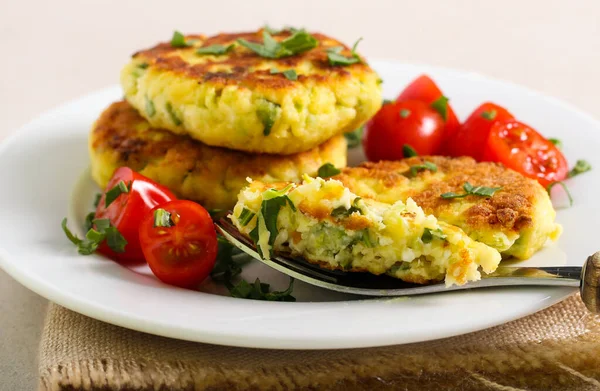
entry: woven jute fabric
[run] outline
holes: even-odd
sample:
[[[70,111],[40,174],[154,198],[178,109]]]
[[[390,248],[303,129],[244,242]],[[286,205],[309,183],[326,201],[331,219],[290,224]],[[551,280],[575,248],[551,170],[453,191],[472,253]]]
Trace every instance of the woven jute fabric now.
[[[266,350],[226,347],[175,340],[133,331],[97,321],[55,305],[50,305],[40,347],[40,391],[72,390],[154,390],[345,390],[600,390],[600,317],[589,314],[576,294],[563,302],[531,316],[476,333],[423,343],[368,349],[309,351]]]

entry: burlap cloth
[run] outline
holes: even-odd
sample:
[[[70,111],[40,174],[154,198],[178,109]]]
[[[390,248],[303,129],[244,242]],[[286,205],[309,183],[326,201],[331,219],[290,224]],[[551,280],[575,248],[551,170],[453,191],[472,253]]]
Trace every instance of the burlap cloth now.
[[[314,351],[281,351],[223,347],[175,340],[141,333],[103,323],[51,304],[48,313],[40,348],[40,390],[233,390],[450,390],[600,390],[600,317],[590,315],[576,294],[561,303],[536,314],[492,329],[447,339],[407,345],[366,349]]]

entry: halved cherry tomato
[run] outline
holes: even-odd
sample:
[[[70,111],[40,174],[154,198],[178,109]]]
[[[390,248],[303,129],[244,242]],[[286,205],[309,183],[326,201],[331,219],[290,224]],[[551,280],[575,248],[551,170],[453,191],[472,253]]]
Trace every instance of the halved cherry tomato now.
[[[410,83],[401,93],[397,99],[397,101],[410,100],[420,100],[430,105],[444,95],[443,93],[433,80],[426,75],[421,75]],[[460,125],[459,121],[455,113],[449,104],[447,106],[447,115],[445,123],[445,137],[449,137],[457,131]]]
[[[218,247],[216,234],[210,214],[200,205],[192,201],[178,200],[158,206],[144,218],[139,227],[140,242],[147,262],[154,274],[162,281],[169,284],[186,288],[194,288],[209,275],[215,263]],[[164,218],[164,211],[171,215],[166,220],[169,224],[155,224],[155,213],[163,213]]]
[[[455,133],[447,138],[444,142],[443,150],[451,156],[470,156],[477,160],[481,160],[491,127],[496,122],[514,119],[514,116],[502,107],[490,102],[486,102],[476,108],[468,118]]]
[[[121,167],[115,171],[107,186],[106,191],[102,196],[98,204],[95,215],[95,219],[109,219],[111,225],[115,227],[127,241],[124,253],[118,253],[109,248],[105,243],[101,244],[98,251],[117,261],[129,262],[136,261],[143,262],[144,258],[139,240],[138,229],[141,220],[156,206],[176,199],[175,195],[165,187],[135,172],[127,167]],[[128,192],[122,193],[106,208],[106,193],[122,182],[128,187]]]
[[[401,101],[384,105],[376,115],[367,123],[363,140],[363,145],[366,157],[371,161],[388,160],[397,160],[403,158],[403,145],[407,144],[414,148],[420,155],[428,155],[436,153],[439,148],[444,136],[444,122],[440,114],[421,101],[412,100],[410,101]]]
[[[566,159],[553,143],[546,139],[531,127],[515,120],[497,122],[492,125],[484,154],[484,160],[499,162],[512,169],[526,176],[538,180],[545,188],[550,182],[560,181],[566,178],[568,171],[568,167]]]

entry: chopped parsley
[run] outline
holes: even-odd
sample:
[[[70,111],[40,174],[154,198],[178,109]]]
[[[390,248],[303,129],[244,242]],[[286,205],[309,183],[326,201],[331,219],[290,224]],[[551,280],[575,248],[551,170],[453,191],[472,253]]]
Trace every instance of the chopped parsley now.
[[[164,209],[160,208],[159,208],[154,211],[154,222],[153,224],[154,228],[161,227],[173,227],[175,224],[172,218],[172,217],[171,213]]]
[[[429,228],[425,228],[423,233],[421,239],[423,243],[430,243],[434,238],[442,240],[446,240],[447,236],[444,234],[442,230],[438,228],[438,229],[433,230]]]
[[[128,187],[132,185],[127,186],[124,181],[121,180],[112,188],[106,192],[105,199],[105,207],[107,208],[122,194],[130,193],[129,192],[130,188]]]
[[[237,298],[271,301],[281,301],[292,302],[297,300],[291,295],[293,289],[294,279],[290,277],[290,282],[288,288],[283,291],[270,291],[270,284],[262,283],[258,277],[253,284],[249,283],[245,280],[242,279],[238,284],[233,285],[229,288],[231,296]]]
[[[448,103],[449,99],[446,97],[442,95],[442,96],[432,103],[431,103],[430,107],[439,113],[443,120],[445,121],[447,120],[448,112]]]
[[[405,119],[409,117],[411,113],[411,111],[407,109],[401,109],[399,113],[400,117]]]
[[[553,144],[559,149],[562,149],[563,145],[561,140],[556,138],[549,138],[548,141],[549,141]]]
[[[463,198],[467,196],[472,195],[486,197],[491,197],[496,192],[502,189],[502,187],[495,187],[473,186],[469,182],[465,182],[464,186],[463,184],[464,193],[449,192],[441,194],[441,198],[446,199]]]
[[[251,212],[248,208],[244,208],[240,214],[241,215],[237,218],[242,226],[246,226],[252,219],[255,215],[255,213]]]
[[[318,45],[318,40],[305,31],[301,30],[296,32],[291,36],[280,42],[276,41],[268,31],[264,30],[263,33],[263,44],[248,41],[244,39],[238,39],[237,42],[241,45],[251,50],[262,57],[271,58],[275,59],[295,55],[314,48]]]
[[[180,32],[178,31],[174,31],[171,41],[171,46],[175,48],[183,48],[191,46],[190,44],[186,42],[185,36]]]
[[[437,167],[434,163],[427,161],[426,160],[423,164],[410,166],[409,173],[410,176],[413,177],[417,176],[417,175],[419,171],[428,170],[432,172],[437,172]]]
[[[590,164],[590,163],[585,160],[577,160],[576,164],[575,165],[568,173],[568,178],[571,178],[584,173],[591,170],[592,168]]]
[[[258,107],[257,114],[260,120],[263,124],[263,135],[268,136],[270,133],[275,123],[281,109],[279,105],[275,103],[266,100]]]
[[[148,63],[141,63],[137,65],[138,68],[143,69],[147,69],[149,65]]]
[[[77,246],[78,252],[83,255],[88,255],[92,254],[98,249],[99,245],[105,241],[109,248],[118,253],[124,252],[127,242],[125,239],[115,227],[111,226],[108,219],[94,219],[92,222],[92,227],[89,228],[84,239],[80,239],[69,230],[67,226],[67,218],[64,218],[61,223],[61,226],[65,234],[70,241]]]
[[[481,117],[490,121],[493,121],[497,115],[497,111],[494,109],[488,111],[484,111],[481,113]]]
[[[331,163],[328,162],[328,163],[323,164],[318,170],[318,174],[317,172],[318,177],[325,178],[331,177],[341,173],[341,170],[337,168]]]
[[[280,73],[284,75],[288,80],[292,81],[296,81],[298,78],[298,76],[295,70],[293,69],[289,69],[281,72],[275,68],[273,68],[270,70],[270,74],[276,74]]]
[[[182,120],[177,116],[171,103],[169,102],[167,102],[165,106],[166,110],[168,114],[175,126],[179,126],[182,124]]]
[[[327,54],[328,60],[330,65],[334,66],[338,65],[343,66],[350,65],[361,62],[361,58],[356,51],[356,49],[359,43],[363,38],[361,36],[354,44],[351,51],[351,56],[349,57],[342,55],[341,52],[344,48],[342,46],[338,46],[327,49]]]
[[[196,50],[196,54],[201,55],[221,55],[225,54],[229,52],[234,48],[235,44],[226,45],[214,44],[214,45],[204,46],[206,47],[201,47]]]
[[[361,199],[360,197],[356,197],[353,202],[350,208],[347,209],[343,206],[341,206],[336,208],[331,212],[331,216],[337,218],[343,218],[348,217],[354,213],[362,214],[362,210],[358,207],[358,203]]]
[[[411,146],[407,144],[404,144],[402,148],[403,152],[403,156],[406,158],[411,157],[418,156],[418,154],[415,149]]]
[[[145,108],[146,112],[149,117],[153,117],[156,113],[154,102],[146,96],[145,99]]]

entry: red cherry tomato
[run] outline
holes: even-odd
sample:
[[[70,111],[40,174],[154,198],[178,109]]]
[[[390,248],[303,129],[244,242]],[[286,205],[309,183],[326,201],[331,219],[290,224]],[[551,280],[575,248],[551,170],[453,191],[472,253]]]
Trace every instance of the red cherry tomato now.
[[[545,188],[550,182],[560,181],[566,178],[568,171],[567,161],[561,152],[549,141],[532,128],[515,120],[497,122],[492,125],[484,154],[484,160],[494,161],[502,163],[506,166],[526,176],[538,180]]]
[[[403,145],[407,144],[414,148],[420,155],[431,155],[438,151],[444,136],[444,123],[442,117],[426,103],[416,100],[410,101],[401,101],[384,105],[376,115],[367,123],[363,140],[363,145],[366,156],[370,161],[389,160],[403,159]]]
[[[442,149],[451,156],[470,156],[477,160],[481,160],[491,127],[494,123],[514,119],[514,116],[502,107],[490,102],[486,102],[481,105],[475,110],[455,133],[447,138]]]
[[[144,218],[139,228],[140,242],[147,262],[154,274],[165,283],[186,288],[194,288],[209,275],[215,263],[218,247],[216,234],[210,214],[200,205],[191,201],[177,200],[158,206]],[[173,226],[155,226],[155,212],[160,209],[169,213]]]
[[[103,194],[98,204],[95,215],[96,219],[109,219],[111,225],[115,227],[127,241],[124,253],[118,253],[109,248],[105,243],[100,245],[99,251],[114,260],[126,262],[138,261],[143,262],[144,258],[139,240],[138,229],[141,220],[156,206],[175,199],[175,195],[165,187],[133,171],[127,167],[121,167],[115,171],[107,186],[106,191],[110,191],[122,181],[130,190],[126,193],[122,193],[106,208],[106,193]]]
[[[430,105],[444,95],[441,90],[431,78],[426,75],[421,75],[410,83],[401,93],[397,99],[397,101],[408,100],[419,100],[424,102],[429,105]],[[445,134],[447,138],[459,129],[460,124],[455,113],[449,104],[447,106],[447,117],[445,123]]]

